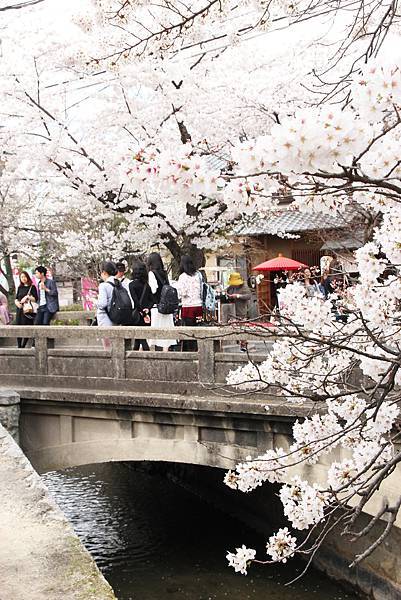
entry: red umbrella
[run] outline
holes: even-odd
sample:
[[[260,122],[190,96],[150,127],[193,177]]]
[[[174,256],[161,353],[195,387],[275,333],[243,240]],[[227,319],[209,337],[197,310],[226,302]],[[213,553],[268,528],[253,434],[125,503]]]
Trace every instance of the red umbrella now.
[[[280,255],[273,259],[268,260],[260,264],[253,268],[253,270],[266,271],[284,271],[295,270],[308,267],[303,263]]]

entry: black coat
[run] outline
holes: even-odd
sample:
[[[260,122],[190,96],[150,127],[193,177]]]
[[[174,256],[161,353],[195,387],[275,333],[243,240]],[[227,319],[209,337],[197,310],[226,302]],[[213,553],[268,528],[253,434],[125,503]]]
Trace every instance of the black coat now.
[[[138,279],[135,279],[130,282],[129,287],[130,294],[133,299],[135,304],[135,308],[137,308],[140,310],[146,309],[151,309],[155,302],[155,300],[150,287],[148,283],[144,283]],[[142,296],[144,290],[144,286],[146,286],[146,290],[144,294],[143,299],[140,306],[139,305],[140,300]]]
[[[20,284],[17,290],[16,296],[16,300],[21,301],[29,292],[29,295],[35,298],[35,302],[38,302],[38,293],[37,289],[35,285],[24,285]],[[34,321],[33,318],[24,314],[22,308],[17,307],[16,312],[16,325],[32,325]]]

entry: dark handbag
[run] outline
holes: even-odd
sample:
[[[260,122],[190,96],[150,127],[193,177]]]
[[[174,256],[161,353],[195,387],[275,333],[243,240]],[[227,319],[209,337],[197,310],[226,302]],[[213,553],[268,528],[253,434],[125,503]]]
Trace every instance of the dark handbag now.
[[[135,306],[132,312],[132,325],[139,325],[144,318],[143,310],[142,307],[142,303],[144,299],[147,289],[148,283],[145,283],[143,289],[139,302],[136,292],[135,292],[134,288],[131,293],[134,297]]]

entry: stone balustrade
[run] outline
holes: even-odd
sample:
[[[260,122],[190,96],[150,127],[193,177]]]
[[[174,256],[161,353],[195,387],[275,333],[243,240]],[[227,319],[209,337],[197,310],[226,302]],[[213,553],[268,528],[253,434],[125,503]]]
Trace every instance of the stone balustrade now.
[[[136,383],[146,381],[149,390],[165,391],[167,385],[169,390],[177,393],[202,392],[203,384],[223,384],[229,371],[243,365],[248,359],[247,355],[240,354],[235,343],[244,340],[261,342],[259,328],[249,327],[249,333],[246,328],[224,327],[177,327],[170,329],[162,329],[139,327],[112,327],[106,328],[79,326],[27,326],[7,326],[0,328],[0,339],[7,340],[9,345],[14,340],[14,346],[0,347],[0,385],[16,388],[28,382],[39,386],[56,384],[84,388],[90,386],[94,389],[116,389],[116,379],[120,389],[133,389]],[[145,352],[132,350],[133,339],[146,337],[154,339],[182,340],[197,339],[197,352]],[[19,337],[28,337],[34,341],[34,347],[18,349],[15,340]],[[265,352],[251,355],[254,361],[264,360]],[[101,339],[107,339],[109,347],[105,350],[101,344]]]

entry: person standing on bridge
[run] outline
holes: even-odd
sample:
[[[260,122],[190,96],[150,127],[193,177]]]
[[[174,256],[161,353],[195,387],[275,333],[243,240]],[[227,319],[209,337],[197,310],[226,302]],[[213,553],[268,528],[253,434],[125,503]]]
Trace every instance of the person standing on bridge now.
[[[149,255],[147,262],[147,266],[149,275],[149,283],[154,299],[154,304],[151,310],[151,327],[165,329],[170,329],[174,327],[174,314],[161,314],[158,309],[158,303],[160,302],[163,286],[169,285],[169,279],[161,257],[159,253],[154,252]],[[172,346],[176,345],[176,340],[162,339],[149,340],[149,345],[154,345],[156,350],[161,350],[166,351]]]
[[[35,321],[35,325],[49,325],[51,320],[59,309],[58,289],[55,281],[47,277],[47,268],[43,266],[38,266],[35,270],[35,276],[39,281],[39,306]]]
[[[203,285],[203,279],[201,273],[196,269],[192,259],[189,255],[183,255],[180,264],[180,275],[178,279],[177,286],[178,293],[182,303],[181,314],[181,321],[184,326],[194,327],[202,321],[203,315],[203,303],[202,299]],[[182,347],[182,351],[197,351],[197,341],[193,340],[183,340]]]
[[[234,272],[230,274],[226,294],[229,301],[235,305],[235,317],[237,321],[246,321],[248,317],[249,305],[252,296],[251,291],[245,282],[241,274],[237,272]],[[247,352],[247,341],[240,341],[240,352]]]
[[[108,314],[111,307],[114,283],[117,270],[115,263],[110,261],[106,261],[101,264],[100,270],[100,274],[102,281],[99,286],[99,290],[97,304],[97,311],[96,316],[98,327],[105,327],[114,326]],[[111,342],[109,338],[103,338],[102,343],[105,350],[111,349]],[[109,285],[110,282],[113,285]]]
[[[22,271],[19,276],[20,282],[17,290],[15,302],[16,306],[16,325],[33,325],[37,310],[38,294],[37,290],[30,276],[26,271]],[[17,338],[17,342],[18,348],[25,348],[29,338]]]
[[[108,314],[110,310],[111,306],[113,291],[113,285],[109,285],[109,283],[114,284],[117,271],[116,264],[110,261],[106,261],[101,264],[100,270],[100,274],[102,281],[99,286],[99,289],[97,305],[97,322],[99,327],[106,327],[114,325]]]
[[[141,261],[136,261],[132,267],[132,280],[129,284],[129,292],[131,297],[134,301],[139,321],[133,324],[139,326],[150,326],[151,322],[151,310],[155,302],[154,297],[148,282],[148,272],[145,264]],[[139,350],[142,345],[143,351],[150,351],[149,345],[146,339],[135,339],[134,343],[133,350]]]

